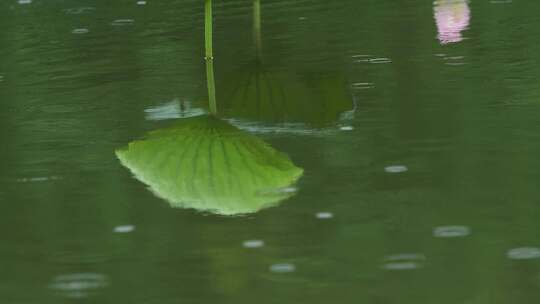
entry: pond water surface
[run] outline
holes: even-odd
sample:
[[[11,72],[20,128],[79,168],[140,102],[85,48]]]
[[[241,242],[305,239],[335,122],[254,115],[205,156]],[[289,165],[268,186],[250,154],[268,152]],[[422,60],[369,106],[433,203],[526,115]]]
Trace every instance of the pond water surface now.
[[[254,35],[252,1],[214,1],[214,63],[219,119],[208,116],[204,43],[204,3],[200,0],[114,0],[1,0],[0,5],[0,160],[0,302],[14,304],[53,303],[364,303],[483,303],[538,303],[540,299],[540,67],[540,3],[533,1],[481,1],[261,0],[261,32]]]

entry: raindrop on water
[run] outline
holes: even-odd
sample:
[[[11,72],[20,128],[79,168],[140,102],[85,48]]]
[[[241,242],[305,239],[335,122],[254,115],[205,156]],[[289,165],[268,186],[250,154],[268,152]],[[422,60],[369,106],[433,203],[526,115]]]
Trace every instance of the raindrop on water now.
[[[94,7],[75,7],[77,8],[72,8],[66,9],[63,11],[67,14],[75,15],[82,14],[92,11],[96,10],[95,9]]]
[[[72,33],[75,34],[85,34],[89,32],[89,29],[85,28],[79,28],[72,30]]]
[[[365,54],[357,54],[350,56],[353,58],[362,58],[371,57],[371,55]]]
[[[391,165],[393,166],[389,166],[385,167],[385,172],[390,173],[402,173],[408,171],[408,169],[406,166],[402,165]]]
[[[446,238],[465,237],[471,234],[471,230],[469,227],[465,226],[453,225],[455,226],[444,226],[436,227],[433,231],[433,236],[439,238]]]
[[[417,269],[420,267],[418,263],[416,262],[409,262],[405,261],[403,262],[395,262],[387,263],[384,265],[383,266],[384,269],[389,270],[410,270]]]
[[[536,259],[540,258],[540,248],[534,247],[519,247],[521,248],[516,248],[512,249],[507,252],[507,256],[509,259],[518,260],[523,260]]]
[[[270,266],[269,270],[272,272],[277,273],[290,273],[295,271],[296,270],[296,266],[293,264],[285,263],[281,263],[279,264],[275,264]]]
[[[374,83],[364,82],[359,82],[357,83],[353,83],[352,86],[353,89],[363,90],[366,89],[370,89],[375,88],[375,87]]]
[[[265,245],[264,241],[260,240],[247,240],[243,242],[243,247],[245,248],[249,248],[251,249],[256,248],[260,248],[264,246]]]
[[[118,20],[114,20],[111,24],[113,26],[127,26],[135,24],[133,19],[116,19]]]
[[[333,213],[327,212],[320,212],[316,213],[316,218],[321,219],[330,219],[334,217]]]
[[[56,276],[48,287],[59,292],[67,297],[74,298],[82,298],[90,295],[100,289],[109,286],[109,280],[106,275],[94,273],[77,273],[73,274],[68,274]]]
[[[383,64],[390,63],[392,62],[390,58],[372,58],[374,59],[369,59],[369,61],[367,62],[374,64]]]
[[[55,180],[59,180],[62,178],[58,176],[43,176],[41,177],[30,177],[20,178],[15,181],[22,183],[33,182],[43,182]]]
[[[129,233],[135,230],[135,226],[133,225],[120,225],[122,226],[117,226],[112,230],[116,233]]]
[[[412,270],[417,269],[422,267],[426,259],[425,255],[413,253],[407,253],[405,254],[399,254],[387,256],[384,258],[385,262],[382,267],[383,269],[390,270]]]

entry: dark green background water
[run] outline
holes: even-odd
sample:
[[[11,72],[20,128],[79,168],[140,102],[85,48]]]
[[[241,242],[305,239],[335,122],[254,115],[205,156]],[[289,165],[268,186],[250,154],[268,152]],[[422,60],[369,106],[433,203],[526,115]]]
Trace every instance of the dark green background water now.
[[[144,5],[122,0],[36,0],[28,4],[2,0],[0,4],[0,170],[0,302],[18,304],[80,302],[89,303],[484,303],[534,303],[540,301],[540,261],[534,248],[540,247],[540,87],[537,80],[540,75],[540,3],[533,1],[470,1],[470,23],[462,33],[464,40],[444,44],[438,38],[432,1],[290,1],[262,0],[262,36],[264,71],[282,80],[279,84],[294,96],[296,110],[276,112],[237,107],[227,98],[227,90],[255,71],[250,1],[215,1],[215,65],[220,111],[234,123],[283,152],[305,170],[296,195],[279,205],[248,216],[227,217],[172,207],[152,194],[119,163],[113,151],[148,132],[168,125],[174,118],[204,112],[206,96],[203,39],[203,1],[149,1]],[[453,238],[436,237],[437,226],[462,225],[471,233]],[[268,268],[281,262],[296,266],[292,273],[274,273]],[[244,249],[242,242],[252,239],[265,240],[264,248]],[[406,165],[409,171],[391,175],[384,168],[393,165]],[[134,225],[131,233],[114,233],[119,225]],[[314,214],[331,211],[333,218],[321,221]]]

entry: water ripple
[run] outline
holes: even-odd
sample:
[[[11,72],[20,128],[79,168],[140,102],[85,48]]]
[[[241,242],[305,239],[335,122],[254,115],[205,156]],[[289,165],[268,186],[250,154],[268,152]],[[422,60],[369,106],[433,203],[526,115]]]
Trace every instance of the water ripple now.
[[[270,266],[269,270],[274,273],[291,273],[296,271],[296,267],[294,264],[286,263],[281,263],[277,264],[274,264]]]
[[[264,247],[265,244],[264,241],[260,240],[247,240],[242,243],[242,247],[252,249]]]
[[[82,14],[90,12],[95,10],[95,8],[93,7],[78,7],[76,8],[71,8],[63,10],[63,11],[65,14],[74,15]]]
[[[385,167],[385,172],[390,173],[400,173],[407,172],[408,170],[408,168],[406,166],[402,165],[393,165]]]
[[[135,226],[133,225],[119,225],[121,226],[116,226],[113,230],[113,232],[118,233],[129,233],[134,231],[135,230]]]
[[[89,32],[89,29],[85,28],[79,28],[72,30],[72,33],[75,34],[85,34]]]
[[[112,27],[113,26],[129,26],[133,25],[135,21],[132,19],[117,19],[111,22]]]
[[[509,259],[516,260],[523,260],[536,259],[540,258],[540,248],[534,247],[519,247],[521,248],[516,248],[512,249],[507,252],[507,256]]]
[[[95,273],[74,273],[72,274],[65,274],[57,276],[53,279],[49,286],[49,288],[58,292],[62,295],[69,298],[84,298],[96,293],[100,289],[104,288],[110,285],[110,281],[107,275]]]
[[[396,271],[405,270],[412,270],[417,269],[422,267],[425,262],[426,258],[423,254],[409,253],[405,253],[403,254],[399,254],[387,256],[384,259],[385,262],[382,267],[383,269]]]
[[[433,236],[439,238],[446,238],[465,237],[471,234],[471,230],[469,227],[465,226],[453,225],[455,226],[444,226],[436,227],[433,231]]]
[[[332,219],[334,217],[333,213],[329,212],[317,212],[319,213],[315,213],[317,214],[315,215],[317,219]]]

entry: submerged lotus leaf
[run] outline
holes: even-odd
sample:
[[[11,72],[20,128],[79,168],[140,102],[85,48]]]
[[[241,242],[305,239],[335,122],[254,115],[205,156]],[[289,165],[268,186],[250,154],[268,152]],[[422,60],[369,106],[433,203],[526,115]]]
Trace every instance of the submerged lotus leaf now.
[[[219,214],[228,215],[253,213],[261,209],[275,205],[284,199],[292,195],[291,191],[281,191],[292,184],[302,175],[303,170],[295,166],[287,156],[273,148],[260,139],[244,132],[217,118],[210,116],[203,116],[183,120],[170,127],[150,132],[146,138],[132,142],[126,147],[116,151],[117,156],[125,167],[129,168],[136,178],[146,184],[158,196],[168,201],[173,207],[190,208]]]
[[[239,72],[224,74],[217,89],[220,96],[224,96],[220,109],[227,116],[270,123],[281,123],[285,122],[298,123],[306,123],[314,127],[320,127],[334,123],[339,119],[341,114],[354,109],[353,99],[347,91],[347,82],[341,74],[324,73],[307,76],[303,76],[282,71],[270,71],[257,64],[244,66]]]

